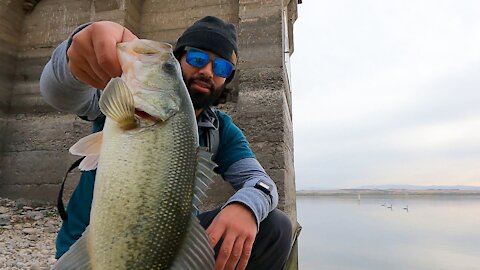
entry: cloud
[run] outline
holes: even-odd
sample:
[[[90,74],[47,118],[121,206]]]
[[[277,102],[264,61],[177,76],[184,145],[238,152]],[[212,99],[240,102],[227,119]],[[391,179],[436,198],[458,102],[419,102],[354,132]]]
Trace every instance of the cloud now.
[[[480,20],[473,10],[479,10],[480,3],[472,1],[424,1],[420,3],[400,1],[353,1],[310,1],[299,5],[299,17],[294,26],[295,50],[291,60],[292,70],[294,130],[295,142],[295,163],[297,188],[312,187],[346,187],[393,181],[412,184],[427,179],[435,184],[455,184],[480,183],[475,165],[480,159],[480,111],[480,78],[478,74],[480,67]]]

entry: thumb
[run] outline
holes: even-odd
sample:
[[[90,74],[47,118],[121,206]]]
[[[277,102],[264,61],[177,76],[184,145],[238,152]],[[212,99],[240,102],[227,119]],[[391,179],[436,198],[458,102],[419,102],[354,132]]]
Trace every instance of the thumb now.
[[[131,41],[137,39],[138,39],[138,37],[132,33],[129,29],[124,27],[123,33],[121,38],[120,41],[121,42],[126,42]]]

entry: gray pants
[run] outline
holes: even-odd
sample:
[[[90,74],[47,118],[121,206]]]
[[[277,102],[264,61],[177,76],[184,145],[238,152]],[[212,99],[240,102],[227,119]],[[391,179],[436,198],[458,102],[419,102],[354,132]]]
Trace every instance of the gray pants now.
[[[251,255],[248,263],[247,270],[282,270],[284,267],[288,257],[291,248],[292,236],[292,225],[287,215],[278,209],[274,209],[260,224],[260,229],[255,239],[253,246]],[[220,212],[220,208],[200,214],[198,217],[202,226],[206,229],[211,223],[215,217]],[[217,255],[222,242],[220,240],[215,249],[215,254]]]

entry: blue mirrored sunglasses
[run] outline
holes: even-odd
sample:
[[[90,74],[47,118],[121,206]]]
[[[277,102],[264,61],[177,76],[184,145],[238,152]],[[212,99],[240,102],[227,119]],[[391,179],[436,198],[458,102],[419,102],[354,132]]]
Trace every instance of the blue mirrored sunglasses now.
[[[231,74],[234,69],[234,67],[232,63],[222,58],[216,58],[212,57],[206,52],[199,49],[194,48],[190,47],[184,47],[187,52],[186,57],[186,62],[190,65],[197,68],[202,68],[208,64],[211,60],[213,63],[213,73],[218,76],[224,78],[228,78]]]

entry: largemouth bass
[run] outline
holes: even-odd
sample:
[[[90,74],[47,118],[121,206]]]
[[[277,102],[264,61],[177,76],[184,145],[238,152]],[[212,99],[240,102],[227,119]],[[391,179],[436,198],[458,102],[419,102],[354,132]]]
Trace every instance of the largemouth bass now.
[[[198,131],[193,107],[181,74],[180,65],[173,55],[171,45],[147,40],[135,40],[117,45],[117,52],[123,71],[122,77],[112,79],[103,92],[99,102],[101,111],[107,116],[103,131],[83,138],[70,149],[70,153],[86,156],[80,167],[84,170],[97,169],[91,213],[90,223],[83,235],[55,265],[52,269],[203,269],[214,269],[214,254],[204,230],[192,213],[201,201],[204,191],[211,181],[214,166],[208,154],[198,149]]]

